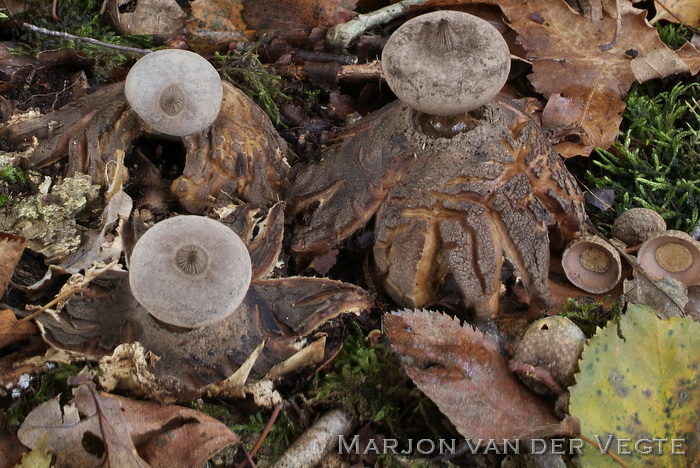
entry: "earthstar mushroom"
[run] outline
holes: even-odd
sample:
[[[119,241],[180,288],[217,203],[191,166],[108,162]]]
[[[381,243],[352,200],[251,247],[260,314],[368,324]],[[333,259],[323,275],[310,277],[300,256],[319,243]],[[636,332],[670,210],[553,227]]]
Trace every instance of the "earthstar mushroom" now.
[[[134,65],[127,76],[125,83],[125,92],[127,100],[136,113],[150,126],[156,131],[173,136],[183,136],[197,133],[205,129],[213,123],[220,111],[223,94],[223,87],[218,73],[209,62],[196,53],[177,49],[166,49],[147,54]]]
[[[501,90],[507,79],[510,67],[510,55],[507,44],[499,32],[487,22],[470,14],[456,11],[438,11],[417,17],[406,22],[391,35],[382,52],[382,68],[388,85],[401,101],[418,111],[435,116],[449,116],[466,113],[478,108],[490,100]]]
[[[134,296],[141,305],[156,319],[169,325],[190,329],[211,325],[224,319],[234,312],[246,295],[252,276],[251,261],[246,246],[232,230],[217,221],[205,217],[185,215],[173,217],[154,225],[138,241],[132,252],[129,267],[129,283]]]
[[[562,266],[569,281],[584,291],[595,294],[604,293],[614,288],[621,278],[621,261],[618,252],[604,240],[594,236],[587,236],[570,242],[562,255]]]

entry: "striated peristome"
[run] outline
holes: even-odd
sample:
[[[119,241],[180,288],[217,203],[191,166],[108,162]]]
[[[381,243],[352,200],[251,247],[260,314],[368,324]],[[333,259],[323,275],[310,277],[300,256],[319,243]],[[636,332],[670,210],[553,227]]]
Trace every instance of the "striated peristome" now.
[[[403,24],[387,41],[382,54],[382,67],[388,85],[400,100],[414,109],[428,114],[441,116],[461,114],[476,109],[492,99],[501,90],[507,79],[510,68],[510,54],[507,44],[497,29],[484,20],[466,13],[454,11],[436,11],[412,19]]]
[[[171,136],[184,136],[200,132],[211,125],[219,114],[223,93],[222,84],[218,73],[210,63],[196,53],[177,49],[165,49],[148,54],[139,60],[130,70],[125,83],[125,92],[128,102],[137,114],[154,130]]]

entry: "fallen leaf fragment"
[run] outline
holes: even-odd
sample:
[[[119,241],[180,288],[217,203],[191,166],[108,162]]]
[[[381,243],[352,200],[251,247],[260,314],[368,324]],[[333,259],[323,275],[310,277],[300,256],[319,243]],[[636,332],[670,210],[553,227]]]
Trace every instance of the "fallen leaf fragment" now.
[[[128,8],[128,3],[123,0],[110,0],[108,9],[111,17],[119,32],[124,35],[151,35],[162,38],[167,38],[179,33],[183,30],[186,15],[175,0],[138,0],[132,8]]]
[[[583,351],[577,382],[571,389],[570,410],[572,415],[580,419],[582,434],[595,441],[597,436],[603,446],[610,441],[610,450],[621,458],[629,467],[646,466],[680,467],[695,466],[700,462],[700,442],[697,431],[697,422],[700,409],[700,325],[689,318],[673,317],[667,320],[658,319],[651,308],[630,304],[620,320],[619,329],[611,322],[592,337]],[[583,467],[618,467],[619,465],[597,447],[586,446],[580,461]],[[660,451],[656,442],[653,451],[644,453],[648,444],[629,450],[637,441],[651,438],[677,439],[682,440],[674,455],[669,441]],[[622,450],[618,450],[618,443],[622,443]]]
[[[56,456],[56,468],[66,467],[81,468],[104,466],[116,467],[121,466],[148,468],[148,464],[138,455],[130,436],[132,428],[122,412],[120,402],[113,397],[101,395],[89,386],[82,386],[76,392],[76,396],[72,403],[61,408],[58,398],[52,399],[40,405],[28,414],[18,433],[21,442],[32,449],[38,446],[44,435],[48,433],[48,447]],[[86,451],[83,445],[84,438],[98,439],[104,447],[103,455],[98,457]]]
[[[191,11],[191,18],[186,21],[187,28],[193,35],[192,43],[198,48],[209,46],[226,45],[233,41],[245,41],[254,40],[254,32],[249,29],[242,17],[243,0],[195,0],[190,3]]]
[[[650,21],[653,24],[660,20],[664,20],[675,23],[679,23],[694,27],[700,26],[700,3],[695,0],[656,0],[654,1],[657,12],[656,16]]]
[[[543,126],[553,128],[564,126],[580,130],[580,141],[573,139],[561,143],[555,147],[564,156],[587,155],[596,147],[608,148],[616,138],[624,107],[623,99],[633,81],[689,71],[688,66],[671,50],[662,43],[656,30],[647,23],[645,10],[634,8],[630,0],[619,0],[617,12],[603,9],[599,27],[586,16],[577,14],[563,1],[529,0],[524,10],[522,2],[503,2],[500,6],[510,21],[510,26],[518,32],[519,40],[528,53],[527,58],[533,62],[533,72],[529,78],[535,88],[550,100],[543,112]]]
[[[384,316],[384,328],[394,350],[401,356],[404,369],[419,389],[429,397],[451,421],[462,436],[472,440],[494,440],[501,445],[505,439],[524,439],[576,433],[576,429],[570,420],[560,422],[546,402],[525,388],[509,369],[506,358],[500,353],[499,346],[494,340],[468,325],[460,325],[459,320],[438,312],[402,310]]]
[[[0,232],[0,298],[4,295],[6,288],[21,257],[26,244],[26,239],[21,236],[3,232]]]
[[[139,401],[95,391],[93,384],[87,384],[74,389],[75,398],[68,405],[61,407],[57,399],[50,400],[38,406],[26,418],[18,433],[21,442],[31,448],[38,446],[44,434],[48,434],[48,449],[56,455],[56,468],[67,467],[75,468],[94,467],[143,467],[204,466],[209,458],[230,443],[238,442],[239,438],[222,423],[197,411],[173,405],[164,406],[153,402]],[[102,444],[103,452],[101,458],[89,453],[83,446],[88,439]]]
[[[0,348],[12,343],[24,340],[36,333],[38,328],[30,321],[19,321],[12,310],[8,309],[4,309],[0,311]]]

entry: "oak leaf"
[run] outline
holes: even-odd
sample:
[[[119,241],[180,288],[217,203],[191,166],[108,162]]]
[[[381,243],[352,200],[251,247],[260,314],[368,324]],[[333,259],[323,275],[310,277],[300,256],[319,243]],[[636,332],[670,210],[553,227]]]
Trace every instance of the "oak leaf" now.
[[[624,107],[623,98],[633,82],[689,71],[689,65],[661,41],[656,30],[646,22],[646,11],[633,7],[631,1],[603,2],[600,21],[595,21],[574,11],[562,0],[529,0],[524,11],[521,2],[505,1],[500,6],[510,21],[510,26],[518,32],[520,41],[533,65],[533,73],[528,77],[535,88],[549,99],[542,116],[543,126],[557,128],[563,126],[571,129],[574,135],[580,136],[581,141],[563,141],[555,147],[564,156],[587,155],[596,147],[608,148],[616,138]]]
[[[6,288],[21,257],[26,245],[26,239],[21,236],[4,232],[0,232],[0,298],[4,295]]]
[[[577,383],[571,388],[570,413],[580,420],[582,433],[600,446],[585,446],[580,464],[584,467],[619,467],[618,463],[601,451],[606,448],[618,456],[630,467],[653,466],[676,467],[697,466],[700,461],[700,440],[698,440],[697,423],[700,410],[700,325],[689,318],[672,317],[666,320],[658,319],[651,308],[630,304],[620,320],[619,328],[612,322],[596,332],[584,349],[576,378]],[[662,438],[668,442],[659,450],[659,442],[644,442],[654,438]],[[674,455],[670,439],[683,439],[676,447]]]
[[[229,443],[236,442],[240,439],[222,423],[197,411],[173,405],[162,405],[153,402],[139,401],[95,391],[93,384],[81,385],[74,391],[75,397],[70,404],[61,407],[57,398],[41,404],[27,416],[18,433],[21,442],[31,448],[36,447],[44,436],[48,432],[48,448],[56,457],[56,468],[67,467],[75,468],[92,467],[133,467],[204,466],[209,458]],[[88,452],[85,448],[86,441],[103,448],[99,457]]]
[[[576,425],[571,420],[559,421],[545,401],[524,387],[510,370],[506,359],[500,352],[498,342],[468,325],[462,326],[458,320],[437,312],[406,310],[385,315],[384,328],[393,348],[401,357],[403,367],[418,388],[430,398],[450,420],[463,437],[474,440],[494,440],[501,445],[505,439],[524,439],[576,432]]]
[[[12,310],[4,309],[0,311],[0,348],[12,343],[23,340],[36,333],[37,331],[36,326],[30,321],[19,321]]]

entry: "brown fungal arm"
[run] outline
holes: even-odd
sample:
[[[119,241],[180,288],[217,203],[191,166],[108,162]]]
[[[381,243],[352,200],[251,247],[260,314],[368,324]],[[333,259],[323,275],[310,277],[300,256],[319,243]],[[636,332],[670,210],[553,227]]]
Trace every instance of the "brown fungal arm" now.
[[[191,213],[202,214],[210,207],[210,198],[215,199],[225,193],[239,197],[244,201],[255,205],[270,206],[281,199],[287,185],[289,149],[263,111],[238,89],[225,82],[221,112],[211,127],[197,134],[182,137],[188,155],[182,176],[173,182],[172,189],[182,206]]]
[[[400,103],[396,102],[373,114],[346,132],[340,145],[328,149],[319,163],[309,166],[299,174],[287,193],[287,200],[292,214],[301,218],[302,226],[294,235],[292,247],[297,252],[323,253],[364,225],[379,207],[391,187],[396,183],[412,168],[416,161],[414,150],[408,143],[400,123],[402,114],[393,111]]]

